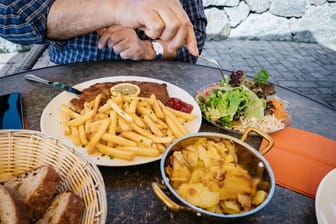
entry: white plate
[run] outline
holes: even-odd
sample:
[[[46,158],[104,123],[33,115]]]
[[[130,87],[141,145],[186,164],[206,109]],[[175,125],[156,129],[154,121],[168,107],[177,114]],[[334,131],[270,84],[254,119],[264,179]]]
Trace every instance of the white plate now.
[[[198,132],[201,125],[202,120],[200,108],[192,96],[184,90],[177,86],[161,80],[151,78],[134,76],[116,76],[114,77],[108,77],[92,80],[75,85],[74,87],[81,90],[90,86],[96,83],[123,81],[139,81],[159,83],[166,83],[168,92],[170,97],[175,97],[179,98],[193,106],[193,114],[197,115],[197,117],[194,121],[190,122],[185,126],[189,133],[194,133]],[[40,122],[41,131],[46,134],[60,139],[64,142],[75,147],[70,138],[63,135],[63,129],[60,117],[60,105],[65,104],[69,105],[70,100],[75,97],[73,94],[67,92],[63,92],[58,95],[47,105],[42,114]],[[81,148],[87,158],[91,159],[95,164],[105,166],[127,166],[143,164],[158,160],[162,157],[137,157],[131,161],[127,161],[114,158],[113,160],[106,156],[101,156],[99,153],[91,155],[87,154],[85,148]]]
[[[323,178],[318,187],[316,195],[315,204],[316,215],[318,224],[327,224],[336,223],[336,169],[333,169]]]

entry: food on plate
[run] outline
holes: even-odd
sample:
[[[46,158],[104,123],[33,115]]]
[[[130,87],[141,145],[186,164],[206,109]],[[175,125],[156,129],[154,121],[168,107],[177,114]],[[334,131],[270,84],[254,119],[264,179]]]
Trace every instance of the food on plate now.
[[[231,73],[230,77],[227,77],[219,82],[208,86],[208,87],[196,93],[196,100],[200,107],[203,115],[206,119],[223,127],[241,132],[243,132],[249,127],[253,127],[267,133],[271,133],[285,128],[289,121],[288,113],[285,102],[274,95],[276,90],[274,85],[268,82],[269,76],[268,72],[263,69],[252,79],[248,79],[243,71],[235,71]]]
[[[19,193],[12,189],[8,187],[0,185],[0,195],[1,199],[0,206],[0,223],[13,224],[29,224],[28,209],[24,201],[22,196]]]
[[[175,139],[189,133],[183,125],[195,119],[196,115],[176,110],[166,106],[164,104],[169,98],[165,84],[158,84],[143,82],[139,82],[141,90],[139,96],[134,96],[119,94],[111,94],[110,90],[103,98],[103,94],[99,94],[90,101],[84,101],[82,110],[78,112],[74,110],[65,104],[61,105],[61,119],[64,130],[64,134],[72,138],[73,143],[78,146],[82,146],[86,148],[88,154],[96,154],[109,156],[111,159],[116,158],[124,160],[132,160],[137,156],[155,157],[160,156],[167,146]],[[99,83],[92,86],[106,86],[106,83]],[[153,88],[152,91],[147,89],[145,95],[142,88]],[[159,93],[160,98],[156,97],[156,93]],[[74,100],[71,100],[72,107]],[[154,88],[156,85],[158,89]],[[138,82],[132,82],[133,84]]]
[[[269,183],[261,179],[261,173],[256,177],[252,177],[246,169],[241,165],[236,152],[236,146],[231,140],[225,139],[208,139],[204,137],[189,142],[182,145],[181,148],[173,152],[168,158],[165,167],[165,171],[169,179],[171,186],[175,189],[178,194],[188,202],[207,211],[223,214],[236,214],[248,211],[261,204],[267,198],[269,187]]]
[[[139,86],[138,85],[126,82],[122,83],[112,86],[110,89],[112,95],[116,95],[120,94],[126,96],[124,95],[131,96],[137,96],[139,95],[141,91]]]
[[[111,82],[97,83],[89,87],[82,90],[82,94],[77,98],[73,98],[70,103],[71,107],[74,111],[79,112],[84,109],[84,102],[90,102],[95,99],[97,95],[101,94],[101,98],[100,105],[104,105],[109,98],[110,98],[111,94],[111,88],[116,85],[123,83],[127,83],[132,84],[138,86],[140,90],[139,97],[143,97],[148,98],[151,94],[155,94],[156,98],[164,103],[168,100],[169,96],[167,89],[167,85],[164,83],[145,82],[135,81],[121,81],[119,82]]]
[[[85,208],[84,203],[82,198],[72,192],[62,192],[55,196],[43,217],[36,222],[36,224],[63,224],[65,223],[70,224],[79,224],[82,218]]]
[[[4,185],[13,189],[17,191],[23,197],[25,202],[28,207],[29,218],[31,222],[34,222],[45,213],[55,193],[60,182],[60,177],[58,173],[52,168],[48,166],[42,166],[24,173],[5,182]]]
[[[84,200],[79,196],[74,193],[69,191],[63,192],[58,192],[58,188],[61,183],[61,178],[57,171],[52,167],[45,165],[41,166],[10,178],[0,184],[0,193],[3,197],[2,204],[7,200],[6,208],[2,208],[0,202],[0,221],[7,223],[2,215],[3,211],[7,211],[7,216],[14,218],[10,221],[15,221],[14,216],[20,217],[15,223],[36,223],[40,224],[49,223],[59,224],[63,223],[76,224],[80,223],[85,210]]]
[[[172,97],[170,97],[166,102],[165,104],[169,107],[174,109],[180,111],[187,113],[191,113],[192,109],[193,111],[193,107],[192,105],[185,102],[178,98]]]

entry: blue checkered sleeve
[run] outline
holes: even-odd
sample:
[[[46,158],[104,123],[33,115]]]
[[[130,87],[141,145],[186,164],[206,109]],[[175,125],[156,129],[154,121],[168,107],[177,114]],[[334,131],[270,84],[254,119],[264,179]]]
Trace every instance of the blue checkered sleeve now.
[[[44,43],[46,38],[46,21],[48,12],[53,0],[0,0],[0,36],[12,42],[20,44],[27,44]]]

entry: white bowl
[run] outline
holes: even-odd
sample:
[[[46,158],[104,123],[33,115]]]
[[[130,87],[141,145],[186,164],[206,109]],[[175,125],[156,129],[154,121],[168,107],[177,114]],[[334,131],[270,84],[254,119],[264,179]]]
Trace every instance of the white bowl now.
[[[318,224],[327,224],[336,223],[336,168],[332,170],[323,178],[318,187],[316,195],[315,206],[316,216]]]

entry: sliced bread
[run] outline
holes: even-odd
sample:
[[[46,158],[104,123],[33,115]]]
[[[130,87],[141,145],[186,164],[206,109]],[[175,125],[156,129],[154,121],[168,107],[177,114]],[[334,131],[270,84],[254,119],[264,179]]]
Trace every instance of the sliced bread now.
[[[30,221],[34,222],[41,217],[45,212],[50,204],[55,193],[61,180],[59,175],[55,169],[49,166],[42,166],[22,174],[4,183],[4,185],[12,188],[18,192],[23,197],[25,202],[28,207],[28,212]]]
[[[0,185],[0,199],[1,197],[0,204],[0,223],[5,224],[29,224],[28,209],[24,201],[22,196],[19,193],[12,189],[8,187]]]
[[[62,192],[56,196],[53,200],[51,204],[42,218],[37,221],[36,224],[80,224],[85,208],[84,202],[82,198],[72,192]]]

